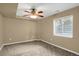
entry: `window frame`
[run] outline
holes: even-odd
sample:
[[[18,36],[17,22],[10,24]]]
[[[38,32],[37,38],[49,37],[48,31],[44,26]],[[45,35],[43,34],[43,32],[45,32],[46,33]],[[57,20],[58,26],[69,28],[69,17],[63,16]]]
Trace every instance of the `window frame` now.
[[[70,16],[66,16],[54,19],[53,22],[53,35],[56,36],[65,37],[69,38],[73,38],[73,19],[73,15],[68,15]],[[72,28],[71,26],[72,30],[71,28],[72,32],[71,30],[72,33],[68,35],[67,34],[69,33],[64,33],[64,31],[62,35],[62,33],[57,33],[56,28],[56,21],[59,21],[60,19],[63,20],[68,20],[65,18],[69,17],[71,22],[72,22],[71,24]],[[64,26],[64,25],[63,24],[63,26]],[[61,31],[62,31],[62,30],[61,29]],[[65,34],[66,34],[66,35],[65,36]]]

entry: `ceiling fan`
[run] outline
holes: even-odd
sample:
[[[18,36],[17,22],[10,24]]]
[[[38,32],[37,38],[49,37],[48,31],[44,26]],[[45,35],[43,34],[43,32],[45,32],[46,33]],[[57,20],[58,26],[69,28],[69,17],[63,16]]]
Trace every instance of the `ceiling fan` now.
[[[34,8],[31,9],[23,11],[28,13],[27,14],[22,16],[26,17],[29,16],[29,17],[34,18],[41,17],[45,17],[43,15],[43,11],[38,11]]]

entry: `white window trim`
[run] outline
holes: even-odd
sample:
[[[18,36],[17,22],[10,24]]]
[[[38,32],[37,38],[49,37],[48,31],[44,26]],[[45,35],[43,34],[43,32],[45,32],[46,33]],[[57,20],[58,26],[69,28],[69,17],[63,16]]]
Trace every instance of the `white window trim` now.
[[[62,17],[54,19],[53,22],[53,26],[54,30],[53,31],[53,35],[62,37],[73,38],[73,15],[69,15],[69,16]],[[71,17],[72,21],[72,33],[69,35],[64,35],[56,33],[56,30],[55,25],[56,27],[55,22],[56,20],[65,18],[66,17]],[[65,34],[65,33],[64,32],[64,34]]]

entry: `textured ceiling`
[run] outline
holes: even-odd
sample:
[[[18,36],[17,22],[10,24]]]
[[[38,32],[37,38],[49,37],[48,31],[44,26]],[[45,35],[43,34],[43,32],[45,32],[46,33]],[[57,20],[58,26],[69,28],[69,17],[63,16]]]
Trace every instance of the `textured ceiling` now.
[[[44,12],[44,16],[47,17],[55,14],[61,12],[65,10],[67,10],[74,7],[79,6],[79,4],[77,3],[25,3],[23,5],[23,3],[19,5],[21,6],[18,11],[17,8],[18,4],[14,3],[3,3],[1,4],[0,2],[0,13],[4,16],[8,17],[12,17],[15,18],[16,16],[16,12],[19,11],[17,12],[21,11],[25,11],[23,10],[28,9],[34,7],[38,10],[42,10]],[[23,18],[26,19],[28,18]]]

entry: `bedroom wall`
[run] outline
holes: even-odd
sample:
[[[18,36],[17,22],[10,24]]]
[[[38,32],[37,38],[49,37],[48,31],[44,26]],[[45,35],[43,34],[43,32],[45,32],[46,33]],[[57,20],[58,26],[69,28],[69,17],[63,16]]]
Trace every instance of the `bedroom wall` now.
[[[36,39],[40,40],[42,35],[42,23],[38,21],[36,23]]]
[[[24,20],[19,19],[7,18],[5,16],[4,21],[4,38],[3,43],[5,44],[12,43],[25,41],[25,42],[29,40],[34,39],[36,34],[35,35],[36,31],[36,22]]]
[[[44,21],[39,21],[43,24],[41,25],[42,31],[40,35],[42,40],[49,42],[49,43],[57,45],[70,50],[74,51],[79,53],[79,7],[75,7],[75,8],[70,9],[62,12],[54,15],[47,18],[46,17]],[[68,16],[69,15],[73,15],[73,31],[74,35],[73,33],[73,38],[60,37],[56,36],[53,35],[53,22],[54,18],[60,18],[58,17]]]
[[[0,15],[0,47],[1,49],[3,38],[3,22],[2,15]]]

